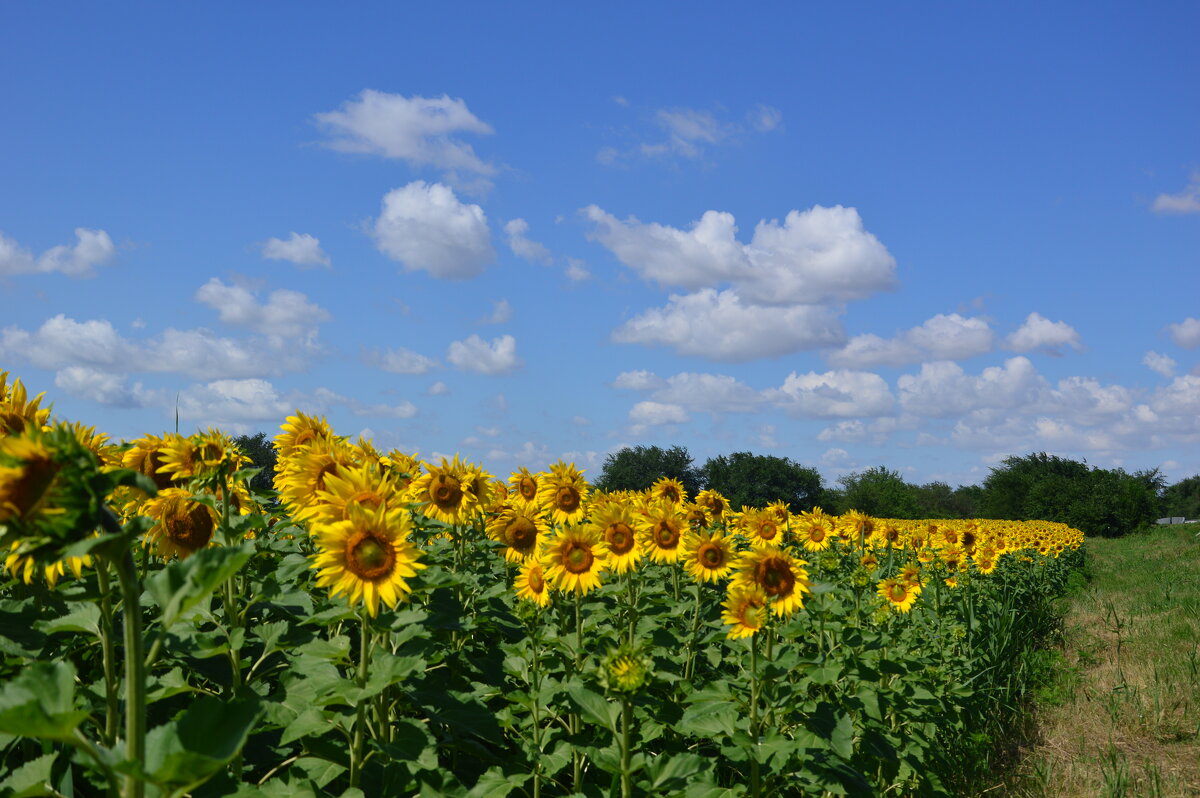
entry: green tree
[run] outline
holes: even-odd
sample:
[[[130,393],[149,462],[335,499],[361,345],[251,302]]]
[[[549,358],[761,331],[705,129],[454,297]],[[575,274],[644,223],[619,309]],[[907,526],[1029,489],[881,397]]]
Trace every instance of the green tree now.
[[[1183,517],[1187,519],[1200,519],[1200,475],[1194,475],[1172,485],[1165,487],[1162,492],[1162,508],[1160,512],[1166,517]]]
[[[608,455],[602,468],[600,476],[592,483],[594,488],[607,491],[628,490],[644,490],[652,486],[654,482],[663,477],[678,479],[693,498],[701,488],[701,481],[698,469],[693,466],[693,459],[686,448],[679,445],[666,449],[656,446],[627,447]]]
[[[251,488],[261,491],[271,490],[277,456],[273,443],[264,432],[259,432],[254,435],[241,435],[234,438],[234,442],[241,452],[251,459],[253,466],[262,470],[251,479]]]
[[[862,471],[845,475],[838,480],[842,487],[841,507],[842,511],[855,510],[875,516],[890,518],[907,519],[920,518],[921,514],[917,487],[904,481],[899,472],[890,470],[882,465]]]
[[[735,509],[742,506],[761,507],[776,501],[785,501],[794,513],[807,511],[820,504],[826,495],[820,474],[816,469],[806,467],[787,458],[767,455],[756,455],[749,452],[736,452],[727,456],[721,455],[709,459],[700,470],[706,487],[717,491],[726,497]]]

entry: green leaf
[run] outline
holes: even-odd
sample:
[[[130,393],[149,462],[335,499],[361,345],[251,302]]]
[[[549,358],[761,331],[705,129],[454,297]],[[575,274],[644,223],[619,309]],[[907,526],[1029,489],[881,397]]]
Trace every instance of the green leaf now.
[[[741,720],[738,709],[729,701],[705,701],[692,704],[687,708],[677,726],[679,731],[684,734],[698,737],[731,736]]]
[[[161,785],[192,785],[202,782],[213,775],[232,759],[242,747],[261,710],[257,699],[238,699],[228,702],[205,696],[192,703],[180,718],[149,731],[146,742],[146,768],[152,780]]]
[[[237,573],[254,554],[253,544],[248,542],[236,547],[211,547],[199,550],[185,559],[173,562],[165,568],[149,578],[146,583],[147,589],[153,599],[162,609],[162,623],[164,628],[168,628],[186,612],[213,593],[222,583]]]
[[[74,708],[74,669],[69,663],[57,662],[52,664],[34,663],[29,665],[16,677],[0,688],[0,732],[21,736],[67,741],[72,739],[75,729],[88,713]]]
[[[484,772],[477,782],[474,788],[467,794],[469,798],[502,798],[529,780],[532,774],[527,773],[505,774],[501,767],[495,766]]]
[[[99,637],[100,608],[94,603],[81,603],[71,612],[64,616],[47,621],[40,622],[38,626],[44,633],[51,634],[58,632],[84,632]]]
[[[849,714],[843,712],[839,716],[830,736],[831,748],[841,757],[848,760],[853,756],[853,737],[854,729],[852,719]]]
[[[684,789],[693,781],[693,777],[704,769],[704,761],[700,756],[690,753],[682,753],[673,755],[651,758],[647,768],[652,790],[676,792]]]
[[[589,723],[602,726],[615,734],[621,711],[620,704],[608,701],[601,695],[588,689],[576,678],[567,684],[567,691],[571,698],[581,710],[581,716]]]
[[[0,793],[7,798],[26,798],[53,794],[50,788],[54,781],[53,768],[59,753],[53,752],[32,760],[14,770],[6,780],[0,784]]]
[[[310,735],[323,733],[331,728],[333,724],[323,711],[315,707],[308,707],[299,714],[283,731],[279,741],[280,745],[285,745],[294,741]]]

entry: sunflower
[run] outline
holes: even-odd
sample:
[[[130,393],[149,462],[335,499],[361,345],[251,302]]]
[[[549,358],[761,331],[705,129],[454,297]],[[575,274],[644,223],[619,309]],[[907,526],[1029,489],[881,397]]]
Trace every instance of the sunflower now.
[[[507,481],[514,491],[527,501],[535,501],[538,495],[539,485],[538,479],[540,475],[533,475],[527,468],[522,466],[518,471],[512,473]]]
[[[0,438],[0,523],[10,519],[25,520],[40,512],[54,512],[51,502],[46,501],[62,468],[40,433],[39,428],[31,427],[27,435]]]
[[[539,607],[547,607],[550,603],[550,594],[541,563],[537,558],[529,558],[522,566],[514,582],[514,587],[518,598],[531,601]]]
[[[768,615],[766,608],[767,598],[762,590],[754,586],[731,585],[723,606],[722,621],[732,627],[726,637],[733,639],[751,636],[761,629]]]
[[[80,557],[66,557],[43,565],[42,573],[49,587],[54,588],[59,578],[63,576],[69,568],[77,579],[82,575],[82,569],[93,565],[92,555],[84,555]],[[31,584],[39,563],[35,556],[17,553],[21,545],[19,541],[14,541],[11,552],[5,560],[4,567],[15,577],[20,577],[25,584]]]
[[[696,582],[716,582],[728,576],[732,570],[737,553],[732,540],[715,531],[704,532],[698,531],[689,531],[685,536],[682,548],[682,558],[685,569]]]
[[[551,520],[555,523],[575,522],[583,518],[586,512],[584,503],[587,498],[589,488],[581,472],[572,464],[565,464],[561,460],[550,466],[549,473],[542,475],[539,484],[537,499],[551,515]]]
[[[825,551],[831,544],[833,531],[833,525],[829,517],[822,513],[818,507],[813,513],[804,515],[799,522],[797,535],[805,550],[812,552]]]
[[[780,523],[775,513],[769,510],[745,509],[739,523],[739,529],[749,540],[751,546],[759,548],[770,546],[778,546],[782,544],[785,529]]]
[[[593,527],[565,524],[548,540],[541,556],[541,563],[547,579],[559,590],[583,595],[601,585],[601,575],[607,566],[607,554],[597,531]]]
[[[682,507],[685,522],[693,529],[704,529],[710,527],[710,516],[709,512],[706,508],[694,503],[689,503]]]
[[[802,594],[810,589],[808,573],[802,566],[807,565],[805,561],[796,559],[784,550],[774,547],[765,547],[741,554],[734,565],[736,572],[733,578],[733,583],[742,587],[757,587],[771,602],[772,610],[778,615],[790,614],[803,606]]]
[[[17,434],[29,426],[42,427],[48,423],[50,410],[39,407],[44,394],[39,394],[29,402],[25,386],[19,378],[14,380],[10,387],[7,383],[9,372],[0,370],[0,436]]]
[[[712,489],[707,489],[698,493],[695,500],[695,504],[705,508],[708,512],[711,518],[715,521],[720,521],[729,509],[729,504],[727,499],[717,491]]]
[[[654,482],[649,491],[651,498],[656,499],[666,499],[678,506],[687,503],[688,499],[687,491],[679,479],[664,476]]]
[[[609,567],[618,575],[636,569],[644,554],[642,542],[635,530],[636,524],[634,511],[628,503],[613,501],[608,501],[595,510],[588,526],[598,534],[603,548],[608,558]]]
[[[868,552],[861,556],[859,562],[860,566],[869,572],[873,572],[878,568],[879,562],[872,552]]]
[[[148,500],[141,512],[156,521],[147,534],[146,545],[154,545],[157,554],[165,559],[177,556],[182,559],[209,545],[218,524],[218,516],[212,508],[192,499],[188,491],[177,488],[166,488],[158,492],[157,496]]]
[[[289,416],[281,427],[282,433],[275,437],[274,442],[278,458],[277,463],[281,463],[305,448],[317,442],[332,443],[336,437],[324,417],[308,416],[298,411],[295,416]]]
[[[147,435],[132,441],[133,446],[125,452],[122,458],[123,467],[138,471],[152,480],[158,489],[168,488],[174,484],[170,475],[161,471],[165,463],[164,459],[166,442],[163,438],[152,435]]]
[[[159,473],[168,475],[173,482],[178,483],[195,478],[209,478],[217,476],[222,472],[231,473],[249,464],[249,459],[238,451],[231,437],[221,431],[209,428],[206,432],[186,437],[171,433],[165,437],[161,451],[162,465],[158,468]]]
[[[355,467],[354,452],[350,445],[343,440],[313,440],[312,445],[294,452],[282,470],[276,472],[275,485],[282,501],[290,505],[294,512],[299,512],[319,502],[319,492],[326,490],[326,479],[332,475],[338,475]]]
[[[399,501],[400,492],[390,471],[368,465],[349,465],[333,473],[326,473],[323,479],[323,487],[315,491],[315,501],[295,512],[295,519],[327,524],[345,520],[349,517],[349,505],[356,504],[370,510]]]
[[[682,552],[681,547],[684,532],[688,529],[686,520],[679,514],[676,506],[667,500],[659,500],[647,503],[640,514],[638,521],[638,529],[647,545],[649,556],[656,563],[673,563],[678,561]]]
[[[462,462],[456,454],[452,461],[442,457],[440,467],[425,462],[425,473],[409,485],[409,500],[417,505],[417,509],[428,517],[450,524],[465,523],[471,518],[478,504],[475,488],[476,470],[469,464]]]
[[[408,454],[393,448],[382,460],[396,479],[396,483],[401,490],[405,490],[417,478],[421,475],[422,466],[417,454]]]
[[[897,578],[906,583],[914,586],[918,593],[920,592],[923,584],[920,567],[915,564],[908,564],[902,568]]]
[[[771,512],[779,523],[786,527],[789,525],[790,517],[790,508],[787,502],[781,500],[768,504],[766,509]]]
[[[948,570],[952,572],[957,570],[963,566],[965,554],[958,546],[950,545],[940,551],[940,558]]]
[[[549,530],[536,504],[517,497],[507,503],[494,518],[488,521],[486,529],[487,536],[505,545],[503,553],[506,560],[512,562],[527,562],[537,557],[540,546],[546,539],[549,534]]]
[[[877,590],[878,594],[888,602],[888,606],[899,612],[908,613],[912,608],[920,591],[918,586],[899,578],[890,578],[879,581]]]
[[[371,510],[355,503],[350,506],[347,520],[316,527],[317,550],[313,565],[317,572],[317,586],[331,588],[330,595],[334,597],[345,594],[351,606],[364,602],[371,617],[377,616],[380,601],[392,608],[411,590],[406,579],[427,566],[419,561],[419,549],[406,539],[412,528],[411,516],[405,508],[380,506]]]

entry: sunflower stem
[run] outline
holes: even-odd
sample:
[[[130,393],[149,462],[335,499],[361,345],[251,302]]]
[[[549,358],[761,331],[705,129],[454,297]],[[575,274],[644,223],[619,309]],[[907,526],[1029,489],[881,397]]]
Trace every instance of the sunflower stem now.
[[[759,692],[760,688],[758,673],[758,636],[757,632],[751,635],[751,675],[750,728],[751,745],[757,750],[759,743],[760,732],[759,717]],[[751,750],[751,792],[752,798],[761,798],[761,789],[759,765],[756,750]]]
[[[127,547],[122,556],[114,562],[121,589],[124,625],[126,700],[125,704],[126,722],[126,758],[144,768],[146,722],[146,697],[140,600],[141,585],[132,553]],[[144,794],[144,783],[137,773],[131,772],[125,777],[124,798],[142,798]]]
[[[621,788],[622,798],[630,798],[632,793],[631,746],[630,742],[632,721],[631,702],[628,694],[623,694],[621,701],[622,705],[620,746]]]
[[[101,612],[100,637],[105,684],[106,712],[103,744],[108,747],[115,745],[118,732],[118,721],[120,712],[114,648],[115,630],[107,559],[99,558],[97,562],[98,585],[100,596],[99,604]]]
[[[363,761],[363,748],[365,736],[366,713],[367,703],[359,699],[357,707],[350,761],[350,787],[355,789],[359,786]],[[365,615],[360,615],[360,640],[359,663],[357,678],[357,685],[361,689],[365,688],[369,674],[369,660],[371,641],[369,622]]]
[[[694,584],[695,598],[691,631],[688,643],[688,652],[684,672],[684,679],[689,682],[694,674],[694,667],[701,610],[701,584],[698,582]]]
[[[534,748],[533,798],[540,798],[542,777],[542,753],[540,703],[541,676],[540,671],[540,654],[541,642],[540,625],[541,619],[540,614],[530,619],[530,635],[532,639],[532,664],[530,672],[531,701]]]
[[[583,635],[583,629],[581,607],[582,600],[580,594],[576,591],[574,604],[576,637],[574,673],[578,674],[582,672],[583,653],[582,649]],[[573,773],[573,791],[577,793],[582,790],[582,777],[583,755],[574,741],[572,745]],[[570,729],[573,737],[579,734],[581,730],[581,717],[576,711],[570,714]]]

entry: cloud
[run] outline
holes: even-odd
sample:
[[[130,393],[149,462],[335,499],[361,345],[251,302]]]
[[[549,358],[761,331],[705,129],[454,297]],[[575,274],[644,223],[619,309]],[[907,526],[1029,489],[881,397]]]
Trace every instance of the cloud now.
[[[961,360],[989,352],[994,346],[994,335],[986,321],[978,317],[967,318],[954,313],[936,315],[922,324],[887,339],[871,334],[853,336],[842,349],[827,354],[827,360],[834,366],[852,368],[867,368],[879,366],[900,366],[912,363],[935,360]]]
[[[769,105],[759,104],[745,115],[751,128],[759,132],[769,132],[782,128],[782,111]]]
[[[1152,370],[1161,375],[1169,378],[1173,376],[1177,365],[1176,361],[1165,354],[1161,354],[1153,351],[1148,351],[1143,358],[1142,363]]]
[[[524,219],[518,218],[506,223],[503,229],[509,246],[513,253],[524,259],[549,265],[553,262],[553,255],[543,244],[526,238],[529,228],[528,224]]]
[[[481,323],[488,324],[503,324],[509,322],[512,318],[512,307],[507,299],[501,299],[494,302],[493,309],[489,315],[481,319]]]
[[[511,373],[522,364],[517,355],[515,338],[511,335],[505,335],[487,342],[477,335],[472,335],[463,341],[455,341],[450,344],[446,359],[460,370],[489,375],[499,375]]]
[[[373,223],[372,234],[379,250],[411,271],[422,270],[437,278],[456,280],[468,279],[479,274],[494,257],[486,216],[479,205],[461,203],[448,186],[415,181],[384,195],[380,217]]]
[[[629,412],[630,421],[639,427],[688,422],[690,418],[685,409],[678,405],[668,404],[652,401],[643,401],[634,405]]]
[[[1158,194],[1152,206],[1152,210],[1158,213],[1179,214],[1200,213],[1200,171],[1192,174],[1191,179],[1187,187],[1177,194]]]
[[[315,120],[331,137],[325,146],[343,152],[372,154],[403,160],[415,166],[428,166],[453,172],[463,171],[485,176],[495,174],[496,168],[478,157],[471,146],[457,138],[462,133],[490,135],[493,128],[472,114],[462,99],[408,96],[364,89],[356,99],[345,102],[339,110],[315,114]]]
[[[441,396],[449,394],[450,392],[449,386],[443,381],[436,381],[427,388],[426,393],[431,396]]]
[[[222,322],[270,336],[311,339],[315,338],[319,324],[331,320],[332,316],[324,309],[310,302],[304,294],[288,289],[278,289],[271,292],[265,303],[259,303],[253,292],[241,286],[227,285],[217,278],[213,278],[196,292],[195,299],[217,311]]]
[[[1069,325],[1062,321],[1052,322],[1038,313],[1032,312],[1027,317],[1021,327],[1005,339],[1005,347],[1015,352],[1026,352],[1038,349],[1055,356],[1062,355],[1062,348],[1067,346],[1078,351],[1083,348],[1079,334]]]
[[[369,365],[391,373],[417,375],[425,374],[438,367],[437,361],[404,347],[397,347],[380,350],[372,350],[364,356],[364,362]]]
[[[299,234],[292,231],[287,241],[272,237],[262,244],[262,254],[264,258],[274,260],[286,260],[300,266],[318,266],[331,267],[330,259],[320,246],[319,239],[309,234]]]
[[[107,320],[77,321],[59,313],[31,332],[11,325],[0,331],[0,359],[28,363],[39,368],[57,370],[72,366],[83,366],[102,372],[119,374],[161,372],[183,374],[201,379],[244,378],[302,370],[316,347],[303,341],[288,341],[278,337],[234,339],[220,337],[205,329],[181,330],[169,328],[159,336],[140,340],[125,339]]]
[[[241,423],[275,421],[285,418],[297,405],[280,396],[272,383],[262,379],[230,379],[189,386],[178,394],[178,406],[179,418],[191,421],[199,420],[207,424]]]
[[[1026,357],[1019,356],[1008,359],[1002,367],[988,367],[977,377],[969,375],[956,363],[944,361],[923,364],[918,375],[903,375],[896,379],[900,403],[905,412],[924,417],[957,417],[981,408],[1008,409],[1038,405],[1049,386]]]
[[[740,382],[731,376],[683,372],[673,376],[654,388],[651,398],[658,402],[679,406],[693,412],[753,412],[761,407],[767,399],[762,393]]]
[[[768,390],[765,394],[774,404],[793,416],[816,418],[849,417],[873,417],[891,414],[894,400],[888,385],[879,375],[861,371],[837,370],[819,374],[814,372],[803,374],[791,373],[780,388]]]
[[[592,276],[590,271],[586,267],[586,262],[569,256],[567,260],[566,276],[573,282],[581,282],[587,280]]]
[[[620,389],[635,390],[650,390],[664,387],[669,383],[648,370],[636,370],[619,373],[613,383],[613,387]]]
[[[347,407],[353,415],[385,418],[406,419],[417,415],[418,411],[417,407],[409,401],[404,401],[397,405],[391,405],[379,403],[373,404],[364,403],[357,399],[345,396],[325,388],[318,388],[313,393],[310,401],[315,402],[323,408],[338,405]]]
[[[109,406],[131,408],[143,406],[143,402],[141,385],[130,388],[123,376],[84,366],[69,366],[57,372],[55,376],[55,386],[71,396]]]
[[[672,154],[687,158],[695,158],[703,154],[703,144],[714,144],[726,137],[727,132],[710,112],[687,108],[675,108],[671,109],[659,109],[654,116],[655,123],[666,132],[668,139],[664,142],[641,145],[642,155],[654,156]]]
[[[94,275],[94,267],[106,264],[114,258],[116,249],[107,232],[80,227],[74,230],[77,241],[73,246],[60,245],[50,248],[36,258],[26,249],[13,240],[0,233],[0,276],[58,272],[73,277],[88,277]]]
[[[1182,322],[1168,325],[1168,333],[1175,344],[1186,349],[1192,349],[1200,347],[1200,318],[1189,317]]]
[[[594,225],[588,236],[610,250],[623,263],[657,284],[692,289],[731,284],[745,300],[765,305],[814,304],[830,300],[856,300],[895,286],[895,261],[875,236],[866,231],[856,210],[852,208],[815,206],[807,211],[792,210],[781,225],[778,220],[760,221],[749,243],[743,244],[736,239],[737,228],[733,214],[709,210],[687,230],[654,223],[644,224],[633,218],[622,221],[593,204],[580,211]]]
[[[721,362],[743,362],[759,358],[783,355],[798,351],[839,345],[845,339],[840,322],[833,310],[818,306],[760,307],[744,304],[734,292],[706,289],[689,295],[671,295],[667,307],[648,310],[626,322],[614,331],[612,339],[618,342],[668,346],[679,354],[700,356]]]
[[[719,112],[681,106],[657,108],[648,118],[653,130],[640,131],[636,136],[646,139],[627,148],[605,146],[597,153],[596,160],[607,166],[626,158],[639,155],[646,158],[700,159],[712,147],[732,143],[742,138],[748,133],[766,133],[781,128],[783,114],[775,107],[759,104],[744,114],[745,124],[730,121]],[[628,100],[617,104],[628,107]]]

